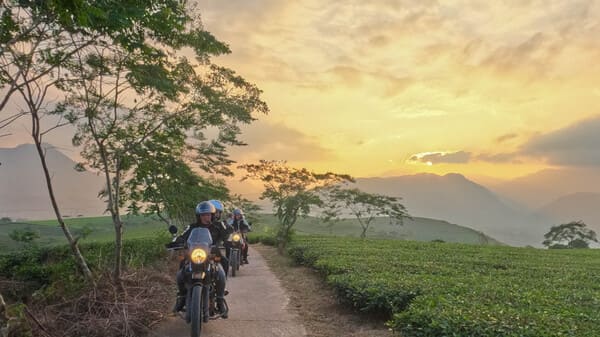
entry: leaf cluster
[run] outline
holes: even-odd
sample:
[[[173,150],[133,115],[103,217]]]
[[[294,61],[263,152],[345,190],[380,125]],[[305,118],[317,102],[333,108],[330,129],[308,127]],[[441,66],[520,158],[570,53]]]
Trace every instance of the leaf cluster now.
[[[403,218],[409,216],[405,208],[400,202],[401,198],[365,192],[357,188],[348,188],[338,185],[334,185],[327,188],[324,192],[326,200],[326,209],[323,213],[323,218],[325,222],[330,222],[338,220],[343,216],[349,213],[355,217],[360,224],[363,230],[362,236],[364,236],[374,218],[384,216],[401,225],[403,224]]]
[[[553,248],[589,248],[589,242],[599,242],[596,234],[593,230],[589,229],[585,223],[581,221],[573,221],[568,223],[552,226],[549,232],[544,235],[545,240],[541,243],[545,246]]]

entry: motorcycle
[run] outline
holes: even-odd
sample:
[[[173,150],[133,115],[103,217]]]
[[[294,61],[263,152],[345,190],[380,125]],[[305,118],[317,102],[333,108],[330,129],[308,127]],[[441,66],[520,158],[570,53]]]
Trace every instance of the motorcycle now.
[[[243,234],[239,232],[235,232],[230,235],[228,240],[230,247],[230,256],[231,276],[235,277],[237,272],[239,271],[240,266],[242,262],[242,250],[246,243]]]
[[[191,326],[191,337],[199,337],[201,333],[202,323],[206,323],[211,319],[216,319],[220,317],[216,304],[216,284],[218,268],[218,264],[220,260],[220,255],[216,250],[219,248],[213,247],[213,243],[210,231],[206,228],[199,227],[192,229],[187,242],[183,245],[173,242],[166,246],[169,251],[183,251],[185,255],[184,266],[183,266],[185,285],[187,290],[185,306],[185,311],[180,313],[181,317]],[[174,236],[177,231],[176,226],[172,226],[168,229]],[[225,308],[228,310],[227,302],[223,299]]]

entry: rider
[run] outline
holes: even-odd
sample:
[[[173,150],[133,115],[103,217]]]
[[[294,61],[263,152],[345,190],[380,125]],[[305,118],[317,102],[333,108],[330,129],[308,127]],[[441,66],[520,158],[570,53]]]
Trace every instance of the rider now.
[[[216,226],[226,228],[229,234],[233,232],[233,229],[230,224],[226,221],[222,221],[222,216],[224,211],[224,207],[222,202],[218,200],[208,200],[215,208],[216,212],[213,218],[213,224]],[[222,262],[225,273],[227,276],[228,271],[230,254],[231,246],[226,237],[223,240],[226,252],[226,257],[223,256],[224,262]]]
[[[233,228],[233,230],[241,232],[244,238],[245,242],[244,246],[242,250],[242,263],[248,264],[248,250],[247,237],[245,233],[251,231],[251,225],[245,220],[244,214],[242,210],[238,208],[233,210],[233,218],[230,224]]]
[[[193,228],[200,227],[208,228],[215,245],[222,241],[228,239],[229,231],[225,225],[221,226],[213,222],[214,216],[216,210],[212,203],[205,201],[198,204],[195,210],[196,216],[196,222],[189,225],[186,229],[175,241],[176,243],[186,242]],[[221,318],[228,318],[227,308],[224,303],[226,276],[224,269],[228,262],[226,258],[221,255],[221,262],[222,266],[218,264],[216,293],[217,297],[217,308],[221,314]],[[185,305],[185,298],[187,291],[184,281],[183,265],[178,271],[177,276],[178,292],[177,299],[174,311],[181,311]],[[218,254],[220,255],[220,250]]]

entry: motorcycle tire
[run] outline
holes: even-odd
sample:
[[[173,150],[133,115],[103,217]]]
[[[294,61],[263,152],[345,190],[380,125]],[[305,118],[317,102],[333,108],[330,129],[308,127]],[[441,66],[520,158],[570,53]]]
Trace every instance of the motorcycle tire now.
[[[192,294],[190,306],[191,330],[191,337],[200,337],[203,317],[202,312],[203,305],[202,304],[202,294],[203,286],[194,286],[192,290]]]
[[[236,276],[236,273],[238,269],[239,263],[239,261],[237,251],[234,251],[233,255],[232,253],[231,256],[231,276],[234,277]]]
[[[204,286],[206,287],[203,287],[203,295],[202,299],[204,318],[204,322],[206,323],[208,322],[210,318],[210,314],[209,287]]]

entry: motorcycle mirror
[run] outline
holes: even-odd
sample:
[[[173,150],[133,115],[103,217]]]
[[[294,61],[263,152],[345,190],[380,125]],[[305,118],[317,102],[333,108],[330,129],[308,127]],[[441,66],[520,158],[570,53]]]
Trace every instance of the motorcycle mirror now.
[[[176,234],[178,230],[178,228],[174,225],[170,225],[169,228],[169,232],[172,234]]]

